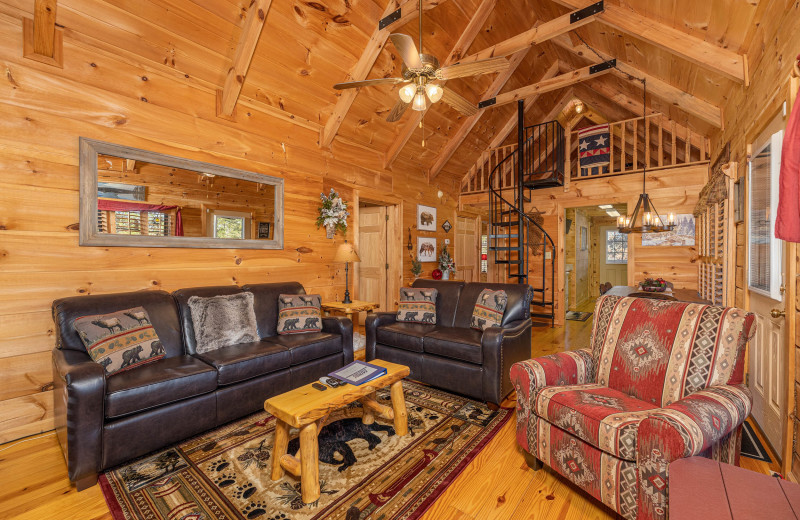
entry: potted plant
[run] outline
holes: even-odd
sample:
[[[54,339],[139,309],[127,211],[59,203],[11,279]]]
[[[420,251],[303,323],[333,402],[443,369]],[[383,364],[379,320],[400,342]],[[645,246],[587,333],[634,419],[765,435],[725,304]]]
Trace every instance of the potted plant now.
[[[412,255],[411,258],[411,272],[415,279],[419,278],[422,272],[422,263]]]
[[[347,218],[350,214],[347,210],[347,204],[332,187],[328,196],[323,193],[320,196],[322,203],[319,209],[319,215],[316,222],[318,228],[324,226],[326,230],[326,236],[330,239],[334,238],[336,230],[341,231],[345,236],[347,228]]]
[[[447,280],[449,279],[451,273],[455,273],[455,262],[449,253],[445,244],[439,257],[439,268],[442,272],[442,279]]]

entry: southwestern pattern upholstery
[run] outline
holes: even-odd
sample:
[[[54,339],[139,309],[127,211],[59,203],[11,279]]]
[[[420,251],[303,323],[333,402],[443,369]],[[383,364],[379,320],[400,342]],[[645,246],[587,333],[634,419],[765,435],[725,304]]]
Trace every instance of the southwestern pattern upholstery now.
[[[565,352],[513,364],[510,375],[517,394],[517,442],[531,457],[532,468],[543,462],[627,519],[667,519],[668,463],[678,459],[698,455],[734,464],[738,461],[742,424],[751,410],[751,397],[743,381],[743,360],[746,343],[754,332],[754,316],[739,309],[650,299],[603,296],[597,302],[590,349]]]

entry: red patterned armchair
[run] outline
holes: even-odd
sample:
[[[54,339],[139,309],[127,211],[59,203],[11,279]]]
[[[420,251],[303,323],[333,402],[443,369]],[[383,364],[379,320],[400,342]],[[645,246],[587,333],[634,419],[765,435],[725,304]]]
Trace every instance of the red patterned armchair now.
[[[544,463],[627,519],[667,519],[668,464],[676,459],[698,455],[733,464],[738,462],[742,424],[751,410],[751,395],[742,383],[745,346],[755,329],[753,315],[738,309],[659,300],[603,296],[597,301],[591,339],[591,349],[560,353],[514,364],[511,368],[511,379],[517,393],[517,439],[531,468],[538,469]]]

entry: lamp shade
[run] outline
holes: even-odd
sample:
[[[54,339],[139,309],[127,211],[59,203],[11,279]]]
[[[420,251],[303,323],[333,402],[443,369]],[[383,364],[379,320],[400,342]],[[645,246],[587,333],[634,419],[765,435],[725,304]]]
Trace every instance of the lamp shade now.
[[[340,245],[337,251],[333,261],[336,262],[360,262],[360,258],[354,248],[353,244],[345,243]]]

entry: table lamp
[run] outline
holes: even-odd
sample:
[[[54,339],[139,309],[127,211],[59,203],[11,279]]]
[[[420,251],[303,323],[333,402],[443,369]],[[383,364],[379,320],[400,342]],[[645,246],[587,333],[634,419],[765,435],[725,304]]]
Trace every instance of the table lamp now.
[[[346,242],[339,246],[334,259],[334,262],[345,262],[345,271],[346,277],[344,299],[342,303],[348,304],[352,302],[349,291],[349,262],[360,262],[360,259],[352,244]]]

